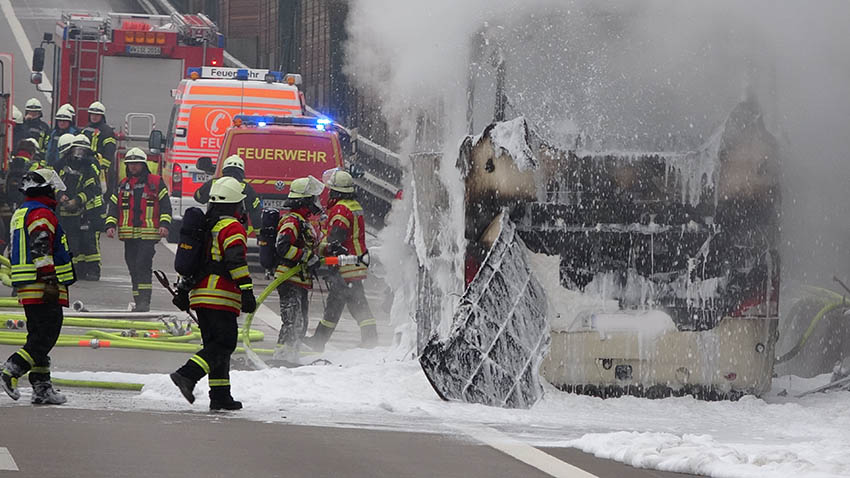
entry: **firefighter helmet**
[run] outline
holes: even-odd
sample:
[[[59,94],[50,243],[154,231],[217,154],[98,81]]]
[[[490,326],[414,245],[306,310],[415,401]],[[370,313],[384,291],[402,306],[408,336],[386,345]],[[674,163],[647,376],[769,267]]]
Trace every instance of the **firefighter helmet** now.
[[[306,176],[308,177],[299,178],[293,181],[290,186],[290,191],[288,195],[290,199],[306,198],[320,195],[324,189],[324,184],[312,176]]]
[[[135,147],[127,151],[124,157],[124,163],[126,164],[139,163],[146,164],[147,160],[147,155],[141,148]]]
[[[28,150],[33,153],[39,150],[40,146],[39,141],[33,138],[26,138],[22,140],[17,144],[17,150]]]
[[[246,196],[243,192],[244,185],[233,177],[223,177],[216,180],[212,185],[210,191],[210,203],[238,203],[244,200]]]
[[[65,191],[66,187],[58,173],[50,169],[39,169],[39,170],[28,172],[23,178],[19,190],[26,194],[33,190],[50,186],[56,191]]]
[[[338,168],[334,168],[323,172],[323,181],[331,190],[343,193],[354,193],[354,184],[352,176],[347,172]]]
[[[99,101],[95,101],[89,105],[88,110],[88,114],[96,114],[105,115],[106,111],[105,105]]]
[[[23,122],[23,115],[21,111],[16,107],[18,106],[13,105],[12,114],[13,121],[17,124],[22,124]]]
[[[30,112],[42,112],[42,104],[38,99],[34,98],[30,98],[25,105],[25,111]]]
[[[234,167],[244,171],[245,168],[243,159],[237,155],[231,155],[225,159],[223,164],[222,169],[230,167]]]
[[[57,146],[59,154],[63,154],[69,150],[73,145],[75,141],[76,136],[70,133],[66,133],[61,135],[57,142]]]
[[[89,138],[84,134],[81,133],[74,136],[73,142],[73,146],[91,147],[91,142]]]
[[[54,117],[56,120],[63,121],[73,121],[74,112],[72,107],[67,104],[61,106],[57,111]]]

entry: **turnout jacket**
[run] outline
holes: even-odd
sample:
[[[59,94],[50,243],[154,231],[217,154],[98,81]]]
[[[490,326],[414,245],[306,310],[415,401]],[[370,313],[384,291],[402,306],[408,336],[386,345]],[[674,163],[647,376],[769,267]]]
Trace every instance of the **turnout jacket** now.
[[[105,222],[106,228],[117,227],[118,239],[141,239],[158,241],[160,237],[158,230],[159,226],[168,227],[172,220],[171,214],[172,210],[167,187],[160,176],[148,173],[137,176],[131,176],[124,178],[118,186],[116,192],[110,197],[109,208]]]
[[[239,181],[243,186],[243,194],[247,195],[243,202],[243,209],[248,215],[249,220],[246,229],[247,234],[249,234],[258,228],[261,223],[261,215],[260,200],[257,194],[251,185],[242,180]],[[209,201],[209,192],[214,181],[220,178],[214,178],[207,181],[200,187],[196,191],[192,197],[200,204],[207,204]]]
[[[344,250],[346,254],[361,256],[368,252],[365,240],[365,221],[362,208],[358,201],[351,199],[339,199],[330,201],[327,216],[326,231],[320,247],[320,252],[325,256],[336,255]],[[367,267],[361,264],[353,265],[339,266],[340,274],[346,282],[365,280],[367,273]]]
[[[286,212],[279,221],[275,246],[278,259],[278,265],[275,272],[275,276],[281,276],[299,263],[307,261],[313,253],[315,245],[315,239],[310,224],[306,218],[308,214],[304,207]],[[308,289],[312,289],[312,276],[303,270],[298,274],[291,276],[286,282]]]
[[[247,237],[245,229],[236,218],[229,216],[223,216],[218,219],[212,228],[207,270],[203,277],[190,292],[190,307],[194,309],[203,308],[221,310],[234,313],[238,315],[241,310],[241,293],[245,290],[252,290],[253,286],[247,263]]]
[[[53,210],[57,201],[46,197],[27,198],[27,200],[14,213],[11,221],[12,251],[10,259],[12,284],[17,288],[19,302],[23,305],[42,304],[46,280],[54,280],[58,283],[59,293],[59,304],[66,307],[69,305],[67,287],[76,281],[66,236]]]

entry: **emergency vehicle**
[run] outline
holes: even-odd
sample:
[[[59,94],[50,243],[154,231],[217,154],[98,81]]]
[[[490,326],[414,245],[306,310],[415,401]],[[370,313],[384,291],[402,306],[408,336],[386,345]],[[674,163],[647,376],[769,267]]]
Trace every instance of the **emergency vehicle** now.
[[[113,127],[119,143],[118,158],[123,157],[123,151],[135,146],[145,147],[150,134],[158,125],[166,124],[174,102],[170,94],[186,73],[188,68],[219,65],[223,64],[224,38],[213,22],[203,15],[155,15],[116,13],[63,13],[56,26],[55,39],[48,33],[42,43],[54,45],[53,88],[53,106],[69,103],[76,108],[78,126],[85,127],[88,122],[87,107],[96,100],[107,106],[106,120]],[[158,156],[151,155],[148,161],[159,162]],[[34,75],[34,82],[40,82],[40,75]]]
[[[304,110],[304,97],[297,86],[302,81],[299,74],[287,74],[266,70],[205,67],[189,69],[188,78],[181,81],[175,91],[174,100],[168,127],[164,134],[157,130],[151,134],[149,149],[163,151],[163,176],[171,192],[174,218],[178,223],[185,208],[199,205],[193,199],[194,192],[211,177],[212,171],[210,167],[205,171],[196,166],[200,157],[217,158],[220,151],[229,151],[228,129],[234,125],[234,119],[243,114],[246,122],[249,117],[302,117]],[[309,146],[309,137],[303,136],[298,139],[298,147],[310,151],[319,151],[323,146]],[[241,154],[246,163],[246,175],[251,178],[254,158]],[[256,152],[249,145],[240,143],[248,156]],[[262,142],[260,149],[272,147]],[[274,168],[271,172],[276,172],[281,168]]]
[[[0,53],[0,167],[4,171],[6,171],[9,158],[11,157],[13,145],[12,145],[14,122],[12,117],[14,85],[13,64],[13,56],[9,53]]]

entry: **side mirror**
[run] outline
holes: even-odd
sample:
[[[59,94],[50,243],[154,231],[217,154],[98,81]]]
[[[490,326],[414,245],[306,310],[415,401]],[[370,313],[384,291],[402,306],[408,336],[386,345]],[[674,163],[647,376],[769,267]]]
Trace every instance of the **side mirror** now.
[[[163,145],[163,133],[159,130],[154,130],[150,132],[148,148],[152,154],[156,154],[160,153]]]
[[[43,71],[44,66],[45,54],[45,49],[42,47],[38,47],[33,50],[32,64],[32,68],[31,68],[33,72],[39,72]]]
[[[354,178],[362,178],[365,174],[365,169],[358,164],[350,164],[348,168],[349,174]]]
[[[199,170],[209,174],[215,174],[215,168],[212,163],[212,159],[209,157],[199,157],[196,163],[196,168]]]

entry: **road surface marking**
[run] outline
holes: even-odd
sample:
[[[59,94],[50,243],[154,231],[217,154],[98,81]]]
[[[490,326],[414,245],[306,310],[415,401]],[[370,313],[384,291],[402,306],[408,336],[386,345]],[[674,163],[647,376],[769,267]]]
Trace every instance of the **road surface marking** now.
[[[27,59],[27,68],[31,70],[31,62],[33,54],[33,48],[19,20],[16,15],[12,6],[9,0],[0,0],[0,9],[7,20],[21,52]],[[52,91],[52,87],[48,78],[44,75],[42,81],[43,88]],[[42,92],[49,103],[53,101],[47,92]]]
[[[551,476],[559,478],[599,478],[599,477],[570,464],[527,444],[514,439],[493,428],[484,426],[448,424],[449,426],[487,445],[537,469]]]
[[[19,469],[10,453],[6,447],[0,447],[0,470],[15,471],[19,471]],[[8,0],[1,0],[6,1]]]

